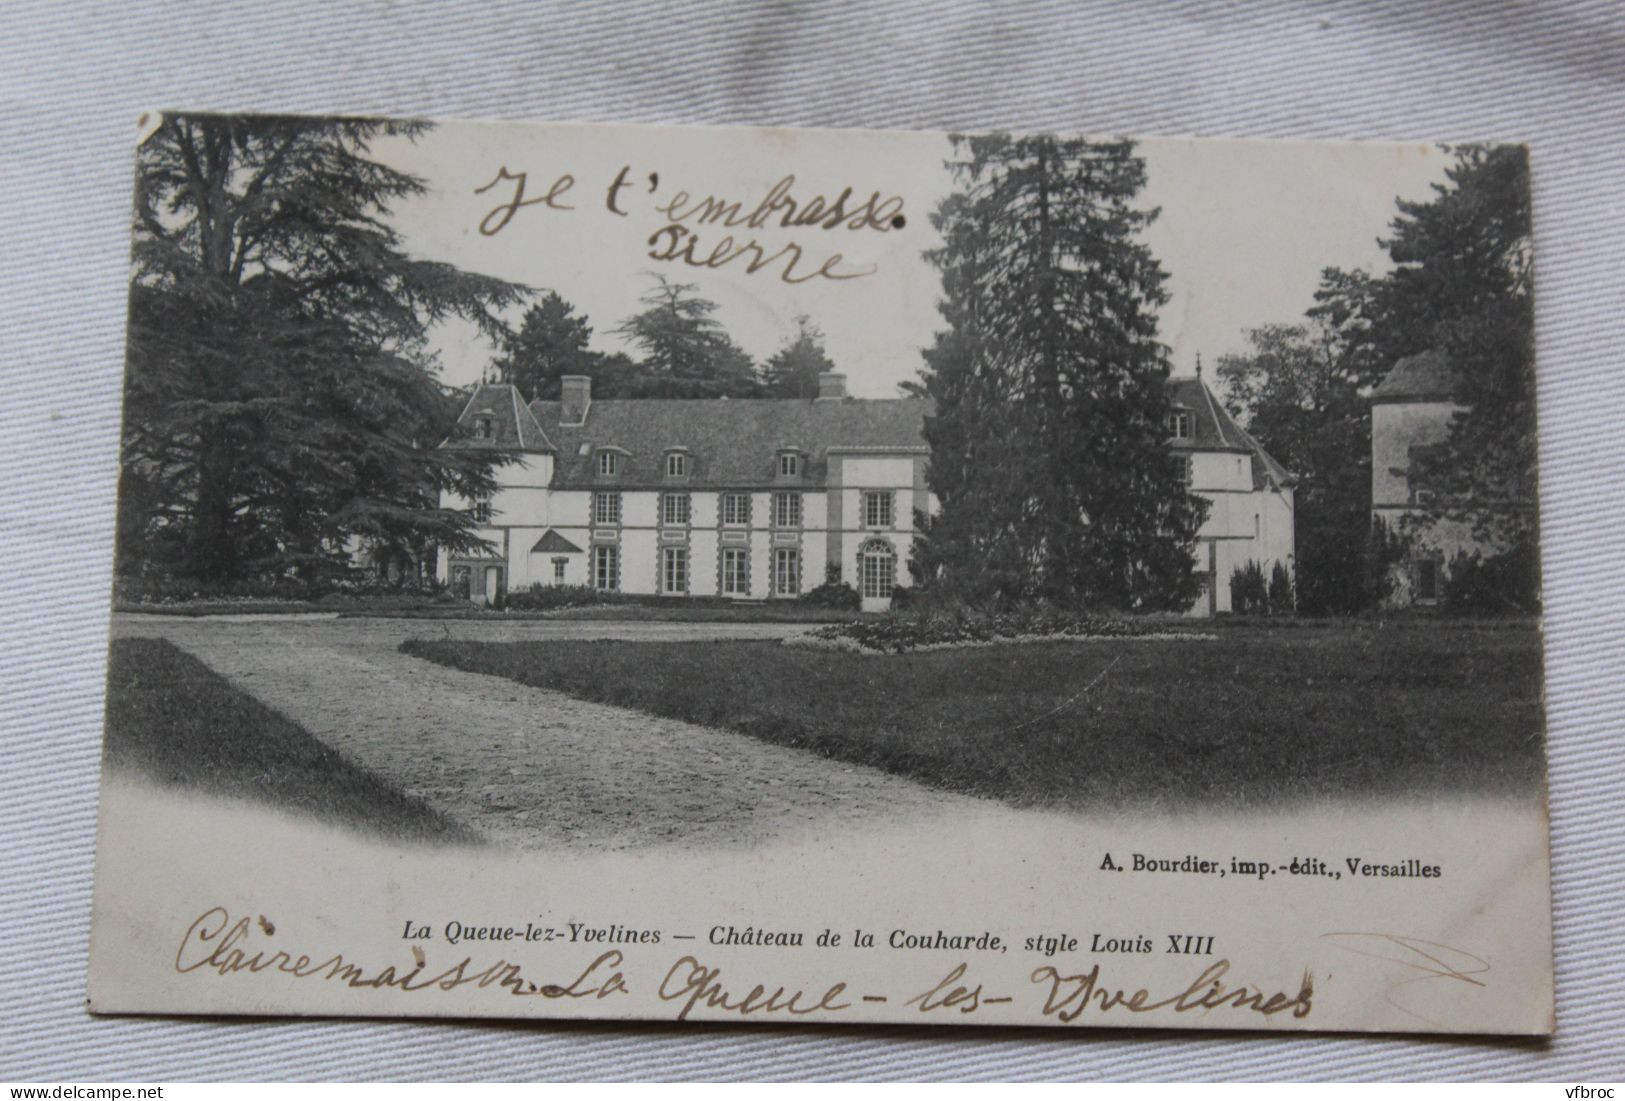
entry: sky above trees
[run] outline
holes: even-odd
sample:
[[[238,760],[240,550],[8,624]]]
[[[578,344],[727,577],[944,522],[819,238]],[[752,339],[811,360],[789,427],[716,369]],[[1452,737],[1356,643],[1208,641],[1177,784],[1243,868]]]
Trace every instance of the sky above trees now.
[[[923,255],[941,243],[928,218],[951,188],[948,138],[937,133],[445,124],[415,142],[383,142],[376,153],[426,180],[428,193],[397,205],[395,220],[410,251],[463,268],[559,292],[593,322],[593,351],[638,353],[620,328],[659,274],[696,285],[731,338],[760,365],[792,337],[801,314],[824,331],[827,351],[856,396],[884,397],[918,374],[922,353],[940,329],[940,280]],[[1143,237],[1168,274],[1158,336],[1171,347],[1175,374],[1192,374],[1197,352],[1206,360],[1247,349],[1246,330],[1299,317],[1310,307],[1324,267],[1385,271],[1388,257],[1378,244],[1395,214],[1395,198],[1426,199],[1450,162],[1449,155],[1423,143],[1292,143],[1144,140],[1137,147],[1148,168],[1142,204],[1162,211]],[[648,258],[648,238],[667,222],[654,208],[680,191],[739,199],[747,209],[789,174],[798,198],[833,197],[850,185],[858,202],[874,191],[901,197],[906,225],[888,232],[768,228],[756,234],[768,253],[791,241],[805,246],[804,273],[835,251],[848,271],[875,267],[874,276],[788,284],[778,277],[780,265],[747,275],[742,260],[716,271]],[[434,332],[447,383],[476,381],[492,361],[493,348],[473,327],[451,321]],[[515,195],[514,181],[499,179],[499,170],[527,173],[525,200],[541,198],[568,172],[574,182],[556,198],[560,210],[538,202],[519,209],[495,235],[480,232],[481,219]],[[624,165],[630,170],[615,198],[625,217],[606,210],[606,193]],[[728,230],[700,225],[705,253]]]

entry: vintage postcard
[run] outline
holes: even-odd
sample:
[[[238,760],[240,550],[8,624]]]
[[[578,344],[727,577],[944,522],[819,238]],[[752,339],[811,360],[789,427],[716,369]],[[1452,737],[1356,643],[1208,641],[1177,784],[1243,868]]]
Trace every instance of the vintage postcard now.
[[[1539,593],[1529,161],[1522,146],[1268,143],[1068,136],[472,123],[169,113],[144,117],[137,146],[117,560],[89,990],[96,1013],[516,1017],[1542,1034],[1554,1028]]]

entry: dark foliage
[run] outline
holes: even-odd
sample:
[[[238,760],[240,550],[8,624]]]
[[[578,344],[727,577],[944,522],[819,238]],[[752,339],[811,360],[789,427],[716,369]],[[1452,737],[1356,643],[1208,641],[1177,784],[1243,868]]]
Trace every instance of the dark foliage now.
[[[942,273],[945,328],[927,353],[920,388],[937,402],[925,433],[933,451],[928,480],[943,506],[916,545],[915,575],[975,601],[1040,598],[1077,607],[1162,609],[1187,606],[1198,590],[1191,547],[1206,504],[1188,493],[1166,447],[1166,352],[1156,339],[1156,310],[1166,299],[1162,270],[1137,235],[1154,215],[1132,206],[1144,183],[1144,166],[1129,143],[992,135],[954,139],[956,159],[950,163],[958,188],[933,215],[945,245],[929,257]]]
[[[1267,583],[1261,567],[1256,561],[1251,561],[1233,570],[1230,581],[1232,613],[1239,615],[1259,615],[1268,614],[1270,608]]]
[[[857,610],[861,605],[861,597],[856,589],[837,578],[829,580],[819,586],[805,592],[798,598],[798,602],[809,606],[823,608]]]
[[[765,364],[762,373],[763,397],[815,399],[819,391],[818,375],[837,369],[824,348],[822,331],[812,324],[807,316],[803,315],[796,318],[797,332]]]
[[[1316,317],[1299,326],[1265,326],[1247,333],[1253,350],[1245,354],[1221,357],[1216,369],[1228,407],[1269,452],[1294,474],[1296,603],[1307,615],[1352,614],[1367,606],[1362,577],[1365,536],[1370,517],[1370,414],[1363,387],[1360,359],[1326,320]]]
[[[638,367],[623,353],[603,354],[587,348],[592,330],[587,318],[555,292],[550,291],[527,310],[518,329],[503,340],[502,350],[492,368],[499,379],[517,386],[524,397],[530,400],[559,400],[562,376],[583,375],[592,379],[592,395],[600,399],[629,397],[634,393]]]
[[[626,319],[616,330],[644,352],[628,397],[675,398],[759,397],[762,386],[750,357],[734,343],[715,316],[717,304],[696,294],[695,285],[678,283],[656,275],[657,285],[641,299],[647,309]]]
[[[344,569],[350,542],[419,551],[431,543],[463,550],[478,545],[469,514],[437,505],[442,489],[471,497],[492,486],[490,453],[433,448],[453,429],[458,408],[436,380],[426,338],[431,325],[452,315],[473,321],[493,337],[504,330],[495,312],[522,300],[525,288],[408,255],[387,220],[393,203],[422,193],[423,182],[368,157],[375,141],[415,137],[427,124],[360,119],[169,115],[138,152],[119,534],[120,571],[152,570],[209,579],[318,574]]]
[[[1278,561],[1272,567],[1267,596],[1271,613],[1277,615],[1292,615],[1296,610],[1296,600],[1293,579],[1284,564]]]
[[[1456,615],[1535,615],[1540,611],[1539,574],[1538,556],[1532,543],[1524,542],[1507,551],[1487,557],[1461,552],[1449,563],[1442,594],[1444,611]]]

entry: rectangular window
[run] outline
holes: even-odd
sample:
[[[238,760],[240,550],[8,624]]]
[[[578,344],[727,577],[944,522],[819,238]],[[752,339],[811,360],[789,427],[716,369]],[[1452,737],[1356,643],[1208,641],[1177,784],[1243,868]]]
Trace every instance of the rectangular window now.
[[[746,494],[739,494],[731,493],[722,495],[722,523],[726,526],[743,526],[748,524],[750,520],[750,496]]]
[[[775,551],[774,561],[775,579],[774,592],[779,595],[794,595],[800,592],[799,550],[778,547]]]
[[[868,528],[890,528],[893,524],[893,494],[889,492],[865,492],[864,497],[864,526]]]
[[[779,476],[784,477],[796,477],[799,473],[799,456],[793,453],[782,453],[779,457]]]
[[[566,578],[566,571],[568,559],[563,558],[555,558],[553,561],[553,579],[555,585],[564,585]]]
[[[619,589],[618,558],[618,548],[613,546],[601,546],[593,547],[593,584],[597,589],[612,591]]]
[[[774,495],[774,525],[780,528],[799,528],[802,522],[802,506],[801,495],[797,493],[779,493]]]
[[[724,548],[722,552],[722,591],[724,595],[749,596],[748,563],[748,552],[741,548]]]
[[[662,520],[663,526],[685,526],[689,523],[690,515],[690,499],[687,493],[670,493],[663,496]]]
[[[662,549],[662,592],[668,594],[683,594],[687,592],[688,584],[688,552],[686,548],[676,547],[668,547]]]
[[[599,492],[594,495],[594,523],[598,525],[618,525],[621,520],[621,494],[612,492]]]
[[[481,439],[491,439],[495,438],[494,419],[488,416],[482,416],[475,419],[475,437]]]
[[[669,453],[666,458],[666,473],[668,477],[685,477],[687,472],[686,455],[679,453]]]
[[[1192,420],[1190,412],[1176,411],[1169,414],[1167,418],[1167,425],[1169,433],[1174,439],[1182,440],[1191,438]]]
[[[486,524],[490,523],[492,516],[491,496],[483,495],[475,498],[473,505],[473,518],[476,524]]]
[[[619,454],[612,451],[600,451],[598,457],[598,467],[600,475],[611,476],[618,474],[619,464]]]

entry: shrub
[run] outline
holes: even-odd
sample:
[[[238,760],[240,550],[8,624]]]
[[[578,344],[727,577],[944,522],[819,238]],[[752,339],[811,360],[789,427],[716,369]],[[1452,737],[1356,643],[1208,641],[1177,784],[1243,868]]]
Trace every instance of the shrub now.
[[[1000,640],[1077,637],[1126,637],[1148,634],[1157,628],[1155,624],[1106,615],[1068,611],[1040,603],[1029,603],[998,610],[961,605],[909,611],[894,611],[878,619],[860,620],[821,628],[790,642],[800,644],[807,640],[836,649],[899,653],[915,650],[984,644]]]
[[[1269,609],[1269,594],[1262,567],[1255,561],[1248,561],[1245,565],[1235,568],[1231,577],[1231,609],[1234,614],[1243,615],[1268,614]]]
[[[1268,604],[1270,613],[1276,615],[1292,615],[1295,611],[1295,595],[1292,577],[1282,562],[1276,561],[1273,566],[1268,589]]]
[[[232,579],[203,579],[157,575],[126,575],[115,578],[114,603],[121,605],[171,605],[205,603],[300,603],[381,597],[409,597],[443,601],[452,599],[445,586],[431,579],[404,578],[389,582],[370,572],[359,571],[346,575],[331,575],[317,578],[267,577]]]
[[[506,608],[517,611],[543,611],[576,606],[625,602],[623,594],[598,589],[590,586],[572,585],[548,585],[534,584],[528,588],[511,591],[507,596]]]
[[[824,583],[800,596],[798,601],[812,606],[836,609],[856,610],[861,607],[861,598],[856,589],[841,580],[839,566],[831,564],[826,567]]]
[[[1521,615],[1538,614],[1540,608],[1538,563],[1533,544],[1521,544],[1513,549],[1485,558],[1479,553],[1458,552],[1448,568],[1441,595],[1445,612],[1460,615]]]

